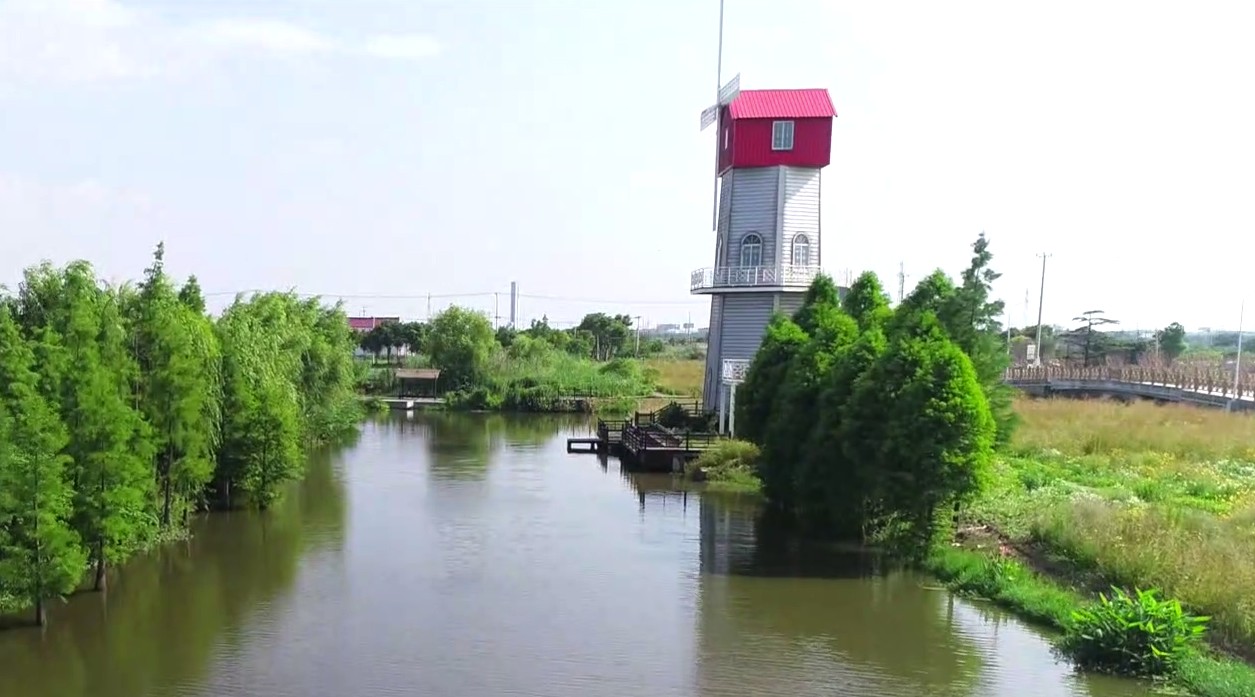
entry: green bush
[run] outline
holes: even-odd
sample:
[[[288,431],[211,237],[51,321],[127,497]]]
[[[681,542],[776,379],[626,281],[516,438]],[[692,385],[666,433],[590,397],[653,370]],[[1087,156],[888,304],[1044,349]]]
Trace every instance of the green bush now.
[[[1074,612],[1057,647],[1081,669],[1114,674],[1153,678],[1171,675],[1204,631],[1208,618],[1193,616],[1185,612],[1178,601],[1158,599],[1154,590],[1138,590],[1130,594],[1114,587],[1112,596],[1100,595],[1100,602]]]
[[[700,471],[706,480],[712,483],[716,489],[720,488],[735,491],[758,492],[761,488],[761,483],[755,472],[760,452],[758,447],[750,442],[730,439],[717,442],[697,459],[686,466],[686,473],[690,476],[694,476]]]

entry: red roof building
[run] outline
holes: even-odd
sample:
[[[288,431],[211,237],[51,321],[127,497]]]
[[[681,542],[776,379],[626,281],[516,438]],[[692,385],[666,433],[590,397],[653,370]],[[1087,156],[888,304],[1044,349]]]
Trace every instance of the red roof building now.
[[[368,332],[380,325],[387,323],[395,323],[400,321],[400,317],[349,317],[348,322],[351,329],[358,332]]]
[[[738,96],[722,109],[719,121],[721,132],[717,167],[720,174],[733,167],[765,167],[769,166],[824,167],[830,163],[833,119],[837,114],[826,89],[769,89],[741,91]]]

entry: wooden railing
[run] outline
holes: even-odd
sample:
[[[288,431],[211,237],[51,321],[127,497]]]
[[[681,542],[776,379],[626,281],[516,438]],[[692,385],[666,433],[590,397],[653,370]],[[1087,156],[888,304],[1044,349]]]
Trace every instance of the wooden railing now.
[[[720,439],[720,435],[712,433],[674,432],[655,424],[640,426],[629,422],[622,432],[623,446],[629,450],[638,453],[645,450],[656,449],[674,450],[679,449],[688,451],[703,450],[711,446]]]
[[[631,422],[624,420],[610,420],[598,419],[597,426],[597,436],[605,443],[616,443],[621,442],[625,426]]]
[[[1103,366],[1099,367],[1014,367],[1007,370],[1003,378],[1011,385],[1044,385],[1056,381],[1123,383],[1173,388],[1185,391],[1230,398],[1255,398],[1255,375],[1240,374],[1236,391],[1233,373],[1220,370],[1150,368],[1135,366],[1123,366],[1113,367]]]

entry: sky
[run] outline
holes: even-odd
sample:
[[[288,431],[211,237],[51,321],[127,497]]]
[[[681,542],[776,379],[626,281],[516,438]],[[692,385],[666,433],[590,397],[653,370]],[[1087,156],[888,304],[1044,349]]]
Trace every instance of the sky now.
[[[14,287],[30,264],[87,259],[109,281],[137,278],[162,240],[170,273],[197,275],[214,309],[246,289],[289,289],[343,299],[351,312],[422,319],[452,302],[506,315],[511,280],[520,284],[520,323],[542,315],[565,325],[597,309],[632,314],[648,324],[708,320],[708,299],[688,294],[689,273],[714,261],[711,213],[713,129],[699,133],[699,114],[715,97],[719,0],[266,0],[0,0],[0,283]],[[935,268],[959,274],[980,231],[988,235],[1012,325],[1035,324],[1043,253],[1048,253],[1043,310],[1046,323],[1067,324],[1083,311],[1099,309],[1128,329],[1151,329],[1177,320],[1189,327],[1237,327],[1255,244],[1255,43],[1247,40],[1255,6],[1240,2],[860,2],[837,0],[726,0],[723,78],[740,72],[742,88],[825,87],[836,105],[832,163],[823,174],[822,240],[825,269],[838,279],[874,270],[896,298],[900,263],[909,287]]]

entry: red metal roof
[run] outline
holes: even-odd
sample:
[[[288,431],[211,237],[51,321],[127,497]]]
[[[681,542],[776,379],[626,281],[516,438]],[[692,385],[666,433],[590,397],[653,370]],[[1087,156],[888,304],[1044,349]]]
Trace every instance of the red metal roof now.
[[[831,118],[837,115],[827,90],[823,89],[769,89],[765,90],[744,90],[728,107],[732,119],[782,118]]]

